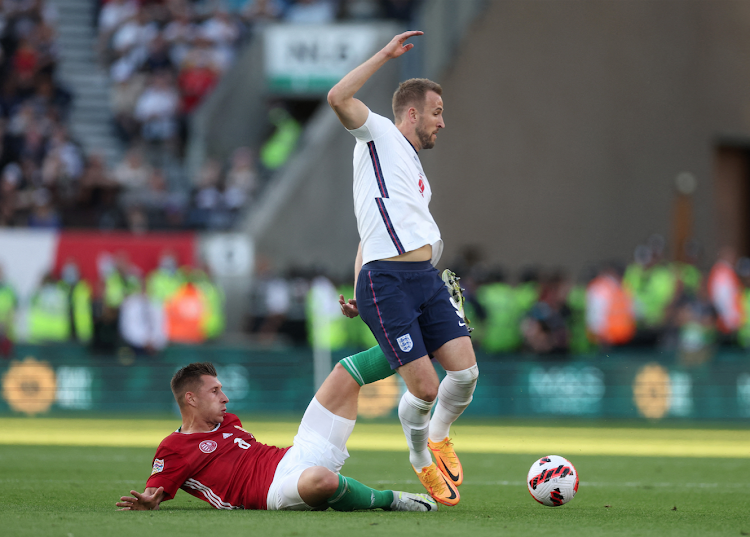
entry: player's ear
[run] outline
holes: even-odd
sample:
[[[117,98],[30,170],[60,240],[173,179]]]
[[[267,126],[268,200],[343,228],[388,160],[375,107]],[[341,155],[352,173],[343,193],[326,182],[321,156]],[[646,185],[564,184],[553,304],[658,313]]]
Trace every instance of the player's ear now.
[[[193,392],[187,391],[184,396],[184,400],[187,406],[195,406],[195,395]]]
[[[418,118],[419,113],[415,107],[409,107],[409,108],[407,112],[410,122],[416,122]]]

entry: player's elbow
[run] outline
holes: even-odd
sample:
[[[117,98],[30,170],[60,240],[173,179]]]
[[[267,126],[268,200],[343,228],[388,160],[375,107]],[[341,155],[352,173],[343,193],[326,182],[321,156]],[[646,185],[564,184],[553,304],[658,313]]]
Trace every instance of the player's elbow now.
[[[337,90],[336,85],[327,93],[327,101],[330,107],[334,110],[340,109],[342,100],[340,93]]]

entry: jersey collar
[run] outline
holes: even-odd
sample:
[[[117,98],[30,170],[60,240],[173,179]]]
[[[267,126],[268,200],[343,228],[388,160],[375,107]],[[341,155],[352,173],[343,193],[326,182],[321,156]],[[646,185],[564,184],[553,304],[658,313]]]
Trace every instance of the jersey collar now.
[[[417,155],[418,153],[416,149],[415,149],[413,145],[403,133],[402,134],[402,135],[407,142],[412,148]]]

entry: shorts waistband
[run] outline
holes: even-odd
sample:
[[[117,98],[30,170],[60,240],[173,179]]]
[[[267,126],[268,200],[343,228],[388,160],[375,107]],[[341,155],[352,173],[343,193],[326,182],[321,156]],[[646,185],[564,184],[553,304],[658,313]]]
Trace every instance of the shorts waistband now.
[[[387,272],[400,271],[416,272],[434,269],[430,261],[419,261],[415,262],[409,261],[371,261],[362,266],[362,270],[370,270]]]

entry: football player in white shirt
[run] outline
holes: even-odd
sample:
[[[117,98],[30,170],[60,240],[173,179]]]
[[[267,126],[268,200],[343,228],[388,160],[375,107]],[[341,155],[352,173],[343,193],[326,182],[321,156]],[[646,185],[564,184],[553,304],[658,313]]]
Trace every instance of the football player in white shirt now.
[[[457,487],[463,480],[463,470],[449,438],[450,426],[471,402],[478,375],[478,368],[463,314],[460,288],[450,276],[444,283],[435,267],[442,251],[440,233],[428,209],[431,191],[418,157],[419,150],[433,148],[440,130],[444,128],[442,90],[439,85],[426,79],[412,79],[401,83],[393,98],[394,123],[374,113],[354,95],[379,68],[413,48],[406,40],[424,32],[410,31],[396,36],[379,52],[349,73],[330,90],[327,100],[342,123],[357,139],[354,155],[354,202],[361,242],[355,264],[356,299],[340,299],[342,311],[348,317],[361,316],[375,336],[392,369],[401,375],[408,388],[399,405],[399,415],[410,450],[410,461],[421,482],[436,500],[447,505],[455,505],[460,499]],[[382,356],[379,363],[343,363],[358,382],[365,384],[384,377]],[[441,383],[431,362],[433,356],[447,372]]]

